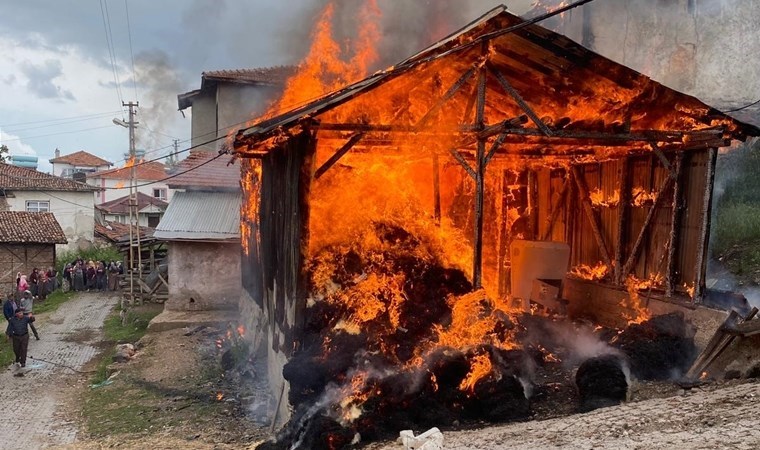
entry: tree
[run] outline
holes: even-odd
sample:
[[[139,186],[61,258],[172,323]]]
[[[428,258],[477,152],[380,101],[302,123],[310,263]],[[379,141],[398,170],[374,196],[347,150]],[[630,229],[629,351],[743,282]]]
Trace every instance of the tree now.
[[[9,150],[7,146],[5,145],[0,145],[0,163],[5,163],[8,156]]]

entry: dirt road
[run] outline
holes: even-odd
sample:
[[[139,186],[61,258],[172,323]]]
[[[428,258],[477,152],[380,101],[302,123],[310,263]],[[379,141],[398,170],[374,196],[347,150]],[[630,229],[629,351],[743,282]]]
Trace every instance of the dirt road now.
[[[65,417],[60,407],[66,397],[77,384],[86,383],[90,377],[53,363],[65,365],[80,371],[99,351],[95,345],[102,336],[102,325],[109,312],[118,301],[118,297],[89,293],[83,293],[66,302],[54,313],[40,318],[36,324],[42,340],[37,341],[32,337],[30,341],[26,371],[10,368],[0,372],[0,409],[4,416],[0,421],[0,449],[36,449],[75,442],[77,431],[70,418]]]
[[[760,449],[760,382],[752,382],[718,389],[695,389],[674,397],[648,400],[550,420],[519,423],[482,429],[454,432],[444,431],[445,445],[446,450],[524,449],[529,450],[551,448],[586,449]],[[384,445],[371,445],[374,450],[398,450],[401,445],[388,443]]]

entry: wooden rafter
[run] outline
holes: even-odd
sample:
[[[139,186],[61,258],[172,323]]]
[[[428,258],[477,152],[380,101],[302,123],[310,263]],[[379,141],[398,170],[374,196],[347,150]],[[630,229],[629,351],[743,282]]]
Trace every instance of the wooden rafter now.
[[[364,133],[360,132],[355,134],[339,149],[323,164],[315,171],[314,178],[318,179],[329,169],[336,163],[357,143],[364,137]]]
[[[518,105],[528,116],[541,131],[545,136],[552,136],[553,132],[549,128],[538,116],[517,91],[506,79],[499,70],[489,63],[485,64],[496,78],[499,83],[502,87],[515,101]]]
[[[433,106],[418,122],[416,125],[417,128],[424,128],[432,117],[439,112],[442,107],[473,77],[476,72],[477,67],[472,67],[461,76]]]

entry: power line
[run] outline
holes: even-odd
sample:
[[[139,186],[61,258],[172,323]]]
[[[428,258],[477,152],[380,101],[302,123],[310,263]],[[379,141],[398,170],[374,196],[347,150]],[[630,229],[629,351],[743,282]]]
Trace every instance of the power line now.
[[[121,92],[120,85],[117,73],[115,61],[115,52],[111,45],[109,20],[106,19],[107,15],[106,11],[107,9],[107,2],[104,7],[104,0],[100,0],[100,5],[106,39],[107,46],[116,88],[117,96],[120,106],[123,102],[123,98]],[[123,106],[121,111],[123,112]]]
[[[26,122],[10,123],[4,123],[0,124],[0,127],[10,127],[15,126],[26,125],[59,121],[63,121],[71,119],[85,118],[90,117],[111,115],[116,113],[123,112],[120,110],[115,111],[107,112],[89,114],[85,115],[73,116],[62,118],[54,119],[50,119],[35,121]]]
[[[758,104],[760,104],[760,98],[759,100],[744,106],[738,108],[725,111],[722,112],[726,113],[736,112],[749,108]]]
[[[26,131],[60,126],[67,125],[78,122],[98,120],[108,116],[104,114],[103,115],[86,118],[74,119],[59,122],[27,127],[21,128],[16,128],[4,129],[3,132],[10,133],[16,133]]]
[[[135,98],[135,101],[138,101],[138,98],[136,84],[136,74],[134,60],[133,48],[132,43],[131,28],[129,16],[128,1],[124,0],[125,9],[126,13],[126,19],[127,27],[129,42],[129,47],[131,60],[132,76],[133,86]]]
[[[41,135],[32,136],[28,137],[20,137],[12,139],[4,139],[3,142],[10,142],[17,141],[34,139],[39,138],[59,135],[66,134],[71,134],[81,132],[107,128],[111,128],[111,124],[106,126],[94,127],[90,128],[75,130],[66,131]]]

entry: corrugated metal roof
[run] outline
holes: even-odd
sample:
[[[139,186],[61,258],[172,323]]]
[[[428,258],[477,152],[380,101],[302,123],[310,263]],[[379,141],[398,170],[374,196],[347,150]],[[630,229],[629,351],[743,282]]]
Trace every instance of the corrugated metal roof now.
[[[210,240],[214,241],[227,240],[239,240],[240,234],[240,218],[241,192],[206,192],[188,191],[175,193],[154,234],[155,238],[165,240]]]

